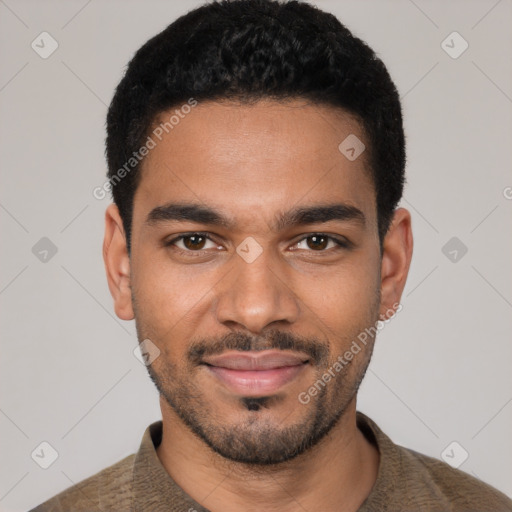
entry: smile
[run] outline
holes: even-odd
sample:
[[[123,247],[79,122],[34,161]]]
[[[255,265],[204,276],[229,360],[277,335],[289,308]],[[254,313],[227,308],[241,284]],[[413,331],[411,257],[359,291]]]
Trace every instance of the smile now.
[[[261,396],[267,396],[275,393],[286,384],[295,379],[304,369],[308,363],[308,357],[303,354],[273,350],[258,352],[230,352],[217,356],[208,357],[203,361],[208,371],[216,378],[229,390],[235,394],[254,397]]]

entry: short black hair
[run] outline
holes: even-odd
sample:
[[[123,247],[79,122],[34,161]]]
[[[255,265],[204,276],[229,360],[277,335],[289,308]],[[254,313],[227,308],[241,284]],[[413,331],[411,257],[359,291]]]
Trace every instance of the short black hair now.
[[[108,166],[108,177],[114,201],[119,209],[130,250],[133,199],[140,179],[140,150],[144,145],[158,116],[171,108],[194,101],[221,100],[252,102],[266,98],[278,100],[305,99],[317,104],[338,107],[351,114],[360,122],[369,146],[366,155],[375,188],[380,246],[390,226],[394,211],[402,195],[405,181],[405,141],[399,95],[384,64],[367,44],[355,36],[334,16],[304,2],[294,0],[286,2],[275,0],[221,0],[203,5],[182,16],[146,43],[136,52],[116,90],[107,115],[106,155]]]

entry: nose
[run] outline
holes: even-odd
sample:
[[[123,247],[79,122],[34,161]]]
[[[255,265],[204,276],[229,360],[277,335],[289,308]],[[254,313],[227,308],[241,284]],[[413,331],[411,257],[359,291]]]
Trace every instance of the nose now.
[[[288,278],[286,264],[277,257],[271,254],[271,250],[265,249],[255,261],[247,262],[236,253],[230,263],[234,266],[217,287],[216,313],[217,321],[231,328],[243,328],[254,333],[260,333],[271,324],[276,327],[280,324],[286,325],[296,323],[300,313],[299,301],[292,288],[291,282]]]

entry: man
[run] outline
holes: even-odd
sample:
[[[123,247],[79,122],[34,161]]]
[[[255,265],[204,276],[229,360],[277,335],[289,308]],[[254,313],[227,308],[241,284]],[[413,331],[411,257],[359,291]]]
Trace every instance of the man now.
[[[128,457],[37,507],[35,511],[65,510],[278,511],[511,511],[512,501],[497,490],[444,463],[394,444],[371,419],[356,410],[356,395],[370,360],[378,327],[398,311],[411,260],[413,244],[409,211],[397,207],[404,185],[405,149],[399,97],[386,69],[370,48],[331,16],[305,3],[246,0],[209,4],[188,13],[144,45],[134,57],[116,91],[107,118],[107,152],[109,180],[115,203],[107,208],[104,253],[107,278],[118,318],[136,321],[138,337],[150,376],[159,392],[163,420],[148,426],[138,453]]]

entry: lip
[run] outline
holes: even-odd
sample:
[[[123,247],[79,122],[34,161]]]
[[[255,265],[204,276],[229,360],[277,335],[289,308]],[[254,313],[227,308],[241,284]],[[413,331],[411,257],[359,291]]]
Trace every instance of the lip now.
[[[297,377],[304,369],[308,362],[308,356],[300,353],[273,350],[258,352],[228,352],[220,355],[208,357],[203,361],[207,370],[217,378],[233,393],[244,396],[267,396],[275,393],[283,386]]]
[[[234,370],[253,370],[257,371],[262,370],[268,370],[299,365],[308,361],[309,357],[303,353],[275,350],[265,350],[267,351],[253,352],[230,351],[219,355],[206,357],[202,361],[211,366],[224,368]]]

